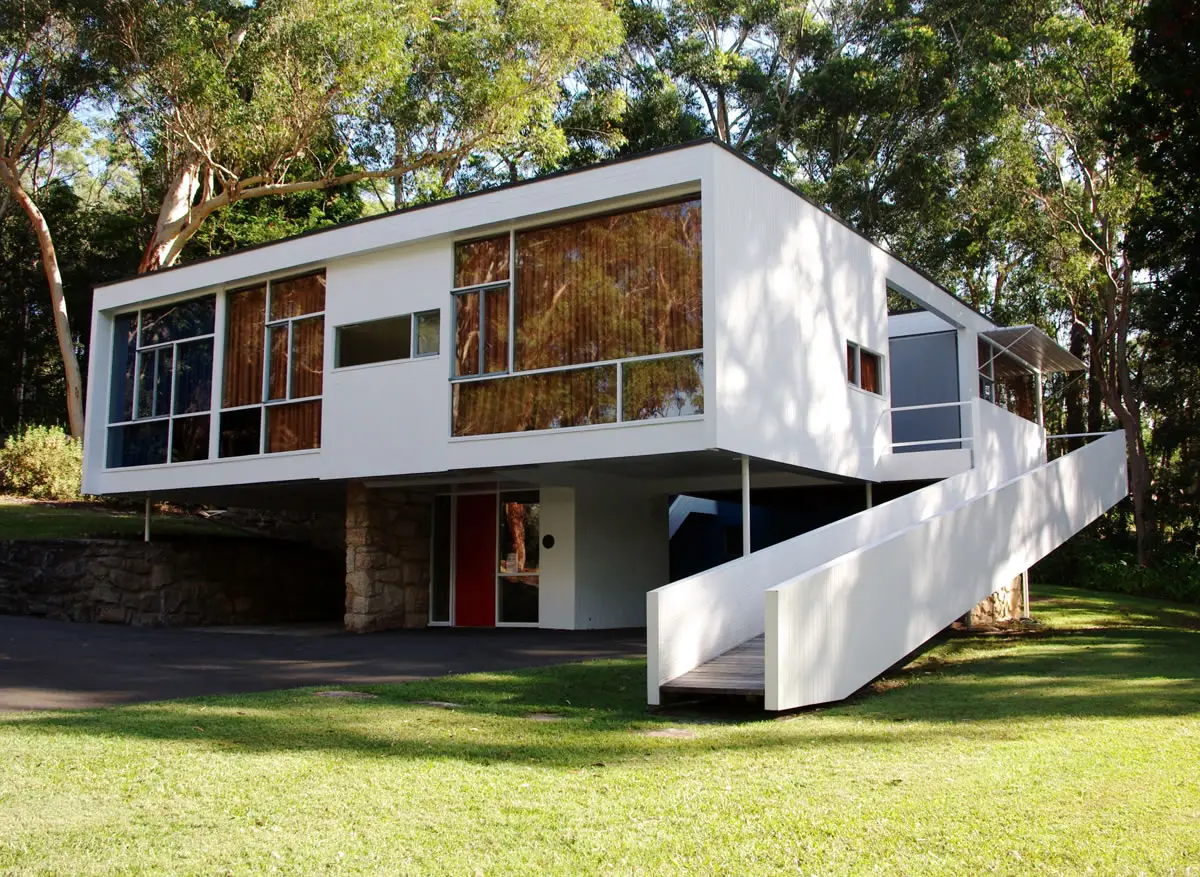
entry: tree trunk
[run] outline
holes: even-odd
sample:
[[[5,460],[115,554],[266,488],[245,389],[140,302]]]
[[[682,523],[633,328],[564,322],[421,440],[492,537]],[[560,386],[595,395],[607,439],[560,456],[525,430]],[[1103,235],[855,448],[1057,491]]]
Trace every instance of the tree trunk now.
[[[15,170],[7,161],[0,160],[0,180],[27,215],[37,237],[44,272],[48,283],[58,343],[63,362],[70,433],[75,438],[82,439],[84,431],[84,412],[82,400],[82,381],[71,331],[56,252],[49,226],[39,208],[25,191]]]
[[[1073,435],[1087,431],[1084,414],[1083,382],[1078,377],[1068,380],[1064,398],[1066,413],[1065,433]],[[1077,323],[1073,322],[1071,328],[1069,348],[1071,354],[1082,360],[1087,354],[1087,339],[1085,329]],[[1082,438],[1067,439],[1067,450],[1072,451],[1082,447],[1085,442]]]
[[[1102,388],[1103,364],[1106,360],[1103,352],[1097,349],[1102,342],[1102,331],[1099,318],[1093,318],[1091,326],[1091,338],[1088,379],[1087,414],[1087,432],[1099,432],[1103,430],[1103,410],[1104,394]]]
[[[170,265],[178,255],[176,245],[183,230],[169,231],[186,218],[192,207],[192,202],[198,192],[200,183],[200,161],[191,157],[181,165],[163,198],[153,235],[142,257],[137,273],[146,273]]]

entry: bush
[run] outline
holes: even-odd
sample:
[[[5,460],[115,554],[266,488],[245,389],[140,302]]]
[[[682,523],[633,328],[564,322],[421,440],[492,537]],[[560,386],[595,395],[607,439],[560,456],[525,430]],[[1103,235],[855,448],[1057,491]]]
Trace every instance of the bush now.
[[[30,426],[22,433],[9,436],[0,450],[0,487],[12,494],[40,499],[71,499],[80,497],[82,461],[82,443],[68,436],[61,427]]]
[[[1032,574],[1036,581],[1102,591],[1164,598],[1182,602],[1200,603],[1200,562],[1190,554],[1165,548],[1159,551],[1148,568],[1139,567],[1132,546],[1124,547],[1091,535],[1080,535],[1070,540],[1033,567]]]

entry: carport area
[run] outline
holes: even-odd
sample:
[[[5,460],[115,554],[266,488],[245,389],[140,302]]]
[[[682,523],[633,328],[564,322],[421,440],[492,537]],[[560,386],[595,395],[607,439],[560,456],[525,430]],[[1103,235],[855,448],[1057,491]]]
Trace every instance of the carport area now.
[[[500,671],[601,658],[645,656],[645,633],[641,630],[564,631],[526,629],[438,629],[394,631],[365,636],[329,632],[325,629],[280,628],[267,633],[252,628],[238,632],[186,629],[145,628],[66,622],[24,617],[0,616],[0,711],[86,708],[187,697],[249,692],[298,687],[396,683],[449,674]]]

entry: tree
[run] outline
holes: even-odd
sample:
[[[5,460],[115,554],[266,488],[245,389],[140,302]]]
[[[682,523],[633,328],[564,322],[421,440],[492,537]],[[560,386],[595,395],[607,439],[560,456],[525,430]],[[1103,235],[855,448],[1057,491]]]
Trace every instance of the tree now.
[[[1030,59],[1021,108],[1025,118],[1027,144],[1037,166],[1037,181],[1027,192],[1030,208],[1041,212],[1051,226],[1052,277],[1068,300],[1073,321],[1087,337],[1092,374],[1104,400],[1125,432],[1139,563],[1148,565],[1154,529],[1150,470],[1143,428],[1142,370],[1145,347],[1139,343],[1137,327],[1140,303],[1136,278],[1142,269],[1130,247],[1130,224],[1150,190],[1148,180],[1129,157],[1120,153],[1105,136],[1112,103],[1133,83],[1135,75],[1130,58],[1132,17],[1139,7],[1136,0],[1081,0],[1064,4],[1039,24]]]
[[[135,63],[121,96],[120,118],[146,164],[161,168],[162,200],[140,267],[143,272],[173,264],[206,220],[217,210],[247,199],[335,188],[370,179],[402,180],[429,168],[451,176],[468,155],[512,149],[562,155],[566,144],[553,119],[559,80],[583,62],[610,49],[620,37],[619,21],[599,0],[439,0],[433,3],[395,3],[388,0],[266,0],[250,4],[205,0],[199,3],[159,3],[143,16],[122,22]]]
[[[22,210],[36,236],[42,265],[49,291],[58,346],[63,363],[70,434],[82,437],[84,420],[81,377],[52,229],[39,203],[45,190],[58,180],[57,149],[62,131],[80,105],[111,83],[111,70],[105,55],[106,3],[81,0],[15,0],[0,3],[0,78],[4,79],[0,96],[0,180],[8,197]]]

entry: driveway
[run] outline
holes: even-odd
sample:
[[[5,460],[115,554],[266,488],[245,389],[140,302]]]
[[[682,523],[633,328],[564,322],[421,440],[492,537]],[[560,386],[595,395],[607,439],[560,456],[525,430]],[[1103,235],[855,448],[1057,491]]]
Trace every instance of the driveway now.
[[[206,630],[154,629],[54,621],[0,615],[0,711],[83,708],[194,696],[256,691],[304,686],[391,683],[462,672],[497,671],[606,657],[645,656],[645,633],[641,630],[571,632],[529,629],[432,629],[357,635],[292,629]]]

